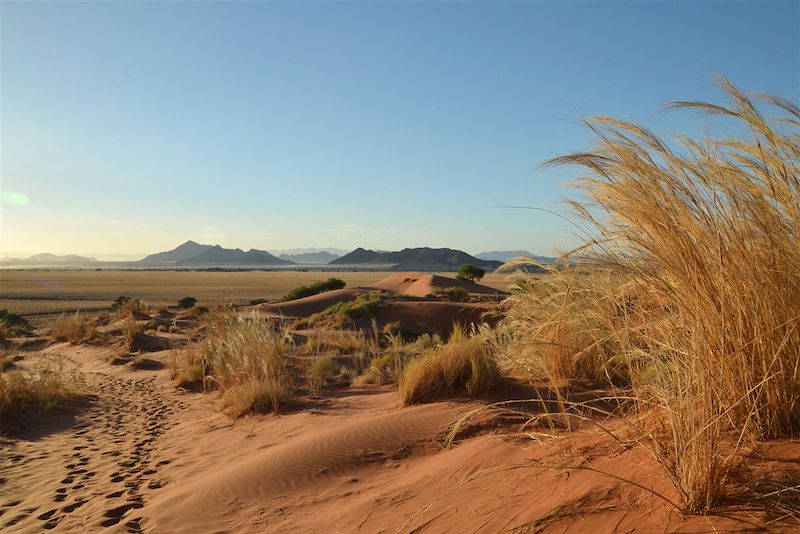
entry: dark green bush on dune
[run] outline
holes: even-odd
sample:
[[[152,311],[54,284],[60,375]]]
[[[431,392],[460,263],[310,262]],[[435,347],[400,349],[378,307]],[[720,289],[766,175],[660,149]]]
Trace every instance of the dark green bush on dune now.
[[[0,327],[8,336],[25,336],[30,335],[32,331],[32,327],[28,321],[23,317],[17,314],[10,312],[6,309],[0,309]]]
[[[331,277],[324,281],[318,281],[306,286],[300,286],[292,290],[280,300],[285,301],[294,300],[318,294],[324,292],[332,290],[344,288],[346,284],[343,280]]]
[[[194,307],[197,301],[194,297],[187,296],[182,298],[178,301],[178,307],[181,309],[188,309]]]

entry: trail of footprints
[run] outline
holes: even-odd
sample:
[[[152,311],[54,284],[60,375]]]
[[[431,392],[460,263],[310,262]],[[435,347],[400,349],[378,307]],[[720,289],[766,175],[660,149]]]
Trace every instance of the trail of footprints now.
[[[16,454],[13,447],[0,447],[0,465],[27,469],[34,468],[34,462],[45,462],[38,467],[63,470],[63,475],[52,491],[52,506],[44,508],[26,505],[23,495],[14,495],[14,499],[0,503],[0,530],[32,525],[31,521],[38,521],[42,530],[54,529],[68,517],[77,515],[78,523],[108,528],[123,523],[128,532],[140,532],[140,519],[134,511],[144,506],[145,492],[159,489],[166,483],[158,477],[159,468],[170,463],[169,458],[157,461],[151,457],[156,441],[173,424],[171,415],[187,406],[178,400],[170,405],[162,398],[154,376],[138,379],[125,379],[98,373],[89,376],[95,379],[93,390],[99,399],[79,416],[77,424],[67,432],[71,447],[56,451],[36,450],[37,442],[28,442],[28,454]],[[102,504],[101,518],[93,518],[82,515],[82,508],[89,503],[96,514],[98,499]],[[115,490],[102,492],[94,482],[101,481],[106,476]],[[0,495],[9,475],[0,470]]]

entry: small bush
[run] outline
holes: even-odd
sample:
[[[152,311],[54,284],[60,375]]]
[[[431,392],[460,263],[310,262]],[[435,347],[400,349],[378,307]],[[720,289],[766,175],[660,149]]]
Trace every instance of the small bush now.
[[[111,306],[111,311],[118,311],[132,299],[127,296],[121,296],[114,300]]]
[[[326,280],[313,283],[307,286],[300,286],[292,290],[280,300],[284,301],[288,301],[302,298],[318,294],[324,292],[332,290],[344,288],[346,284],[343,280],[331,277]]]
[[[485,270],[470,264],[462,265],[456,276],[459,279],[472,282],[476,282],[480,280],[485,274]]]
[[[306,376],[309,386],[314,393],[319,393],[329,379],[336,375],[339,369],[335,359],[329,356],[319,356],[312,359],[309,366]]]
[[[178,301],[178,309],[189,309],[194,307],[197,301],[194,297],[187,296],[182,298]]]
[[[469,300],[469,293],[464,288],[458,287],[449,287],[442,290],[435,291],[431,296],[447,301],[454,302],[463,302]]]
[[[341,321],[349,320],[353,321],[363,319],[370,319],[376,314],[383,300],[387,298],[385,294],[379,293],[368,293],[359,295],[355,299],[345,302],[341,302],[334,305],[327,309],[326,313],[333,314]]]
[[[429,402],[456,394],[466,394],[474,397],[485,394],[492,388],[497,376],[497,369],[495,361],[488,353],[484,344],[478,340],[455,336],[445,345],[429,350],[421,357],[408,364],[402,373],[399,383],[399,389],[402,405]]]
[[[27,336],[32,334],[33,328],[29,322],[23,317],[17,314],[10,312],[6,309],[0,309],[0,326],[7,337],[18,337]]]

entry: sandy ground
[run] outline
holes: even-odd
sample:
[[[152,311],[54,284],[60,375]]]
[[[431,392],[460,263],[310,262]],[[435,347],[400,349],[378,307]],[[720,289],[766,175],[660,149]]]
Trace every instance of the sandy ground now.
[[[109,349],[58,344],[25,355],[26,364],[57,354],[91,397],[65,410],[56,410],[26,432],[0,444],[0,531],[9,532],[199,532],[674,532],[763,531],[771,518],[759,510],[731,507],[716,515],[683,517],[667,500],[678,499],[662,471],[642,449],[622,447],[597,429],[547,436],[545,431],[511,437],[514,426],[500,418],[484,416],[466,429],[453,449],[442,447],[442,436],[456,419],[479,404],[474,401],[448,401],[401,409],[393,386],[340,389],[318,399],[288,407],[281,416],[262,415],[233,420],[217,411],[217,395],[181,393],[171,385],[167,369],[138,370],[106,363]],[[796,445],[784,444],[770,454],[796,467]],[[768,526],[772,531],[790,532],[798,525],[779,521]],[[156,352],[146,356],[168,365],[169,352]]]

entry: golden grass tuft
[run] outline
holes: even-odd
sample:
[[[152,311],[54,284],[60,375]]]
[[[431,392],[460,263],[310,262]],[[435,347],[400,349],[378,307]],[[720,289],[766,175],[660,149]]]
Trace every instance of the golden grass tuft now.
[[[334,357],[330,355],[323,355],[314,357],[307,360],[306,381],[310,388],[315,394],[319,394],[328,381],[336,375],[339,371],[339,367]]]
[[[525,280],[508,302],[510,323],[517,333],[509,351],[533,376],[572,380],[622,378],[629,382],[636,401],[636,416],[631,418],[640,430],[640,442],[654,452],[670,475],[687,512],[705,511],[717,504],[724,493],[727,477],[741,450],[751,439],[793,435],[800,430],[800,110],[795,104],[770,96],[756,97],[781,115],[768,120],[753,100],[724,79],[720,82],[730,101],[725,105],[685,102],[673,105],[732,118],[734,136],[696,140],[684,136],[668,144],[642,126],[599,116],[586,121],[598,140],[594,150],[554,159],[549,164],[582,166],[588,173],[576,183],[584,198],[570,203],[590,228],[587,244],[572,254],[572,263],[540,280]]]
[[[0,419],[22,421],[39,415],[66,400],[77,396],[76,389],[67,377],[59,360],[51,359],[42,363],[31,370],[16,369],[0,373]]]
[[[223,407],[233,415],[238,416],[249,412],[266,410],[276,412],[281,404],[293,390],[294,384],[288,365],[288,354],[293,345],[292,337],[255,317],[247,319],[227,317],[210,324],[207,337],[199,348],[201,361],[204,370],[206,386],[221,389]]]
[[[129,352],[139,350],[141,347],[144,334],[143,328],[138,324],[133,314],[129,314],[122,322],[121,326],[123,343],[125,347]]]
[[[400,376],[399,389],[402,404],[407,405],[434,401],[438,399],[457,394],[476,396],[487,394],[497,379],[497,369],[495,361],[491,356],[483,342],[454,332],[447,344],[429,349],[421,356],[407,365]]]
[[[62,314],[55,319],[50,326],[49,334],[58,341],[68,341],[74,344],[87,343],[99,340],[102,337],[98,331],[94,320],[88,316],[79,312],[72,314]]]

